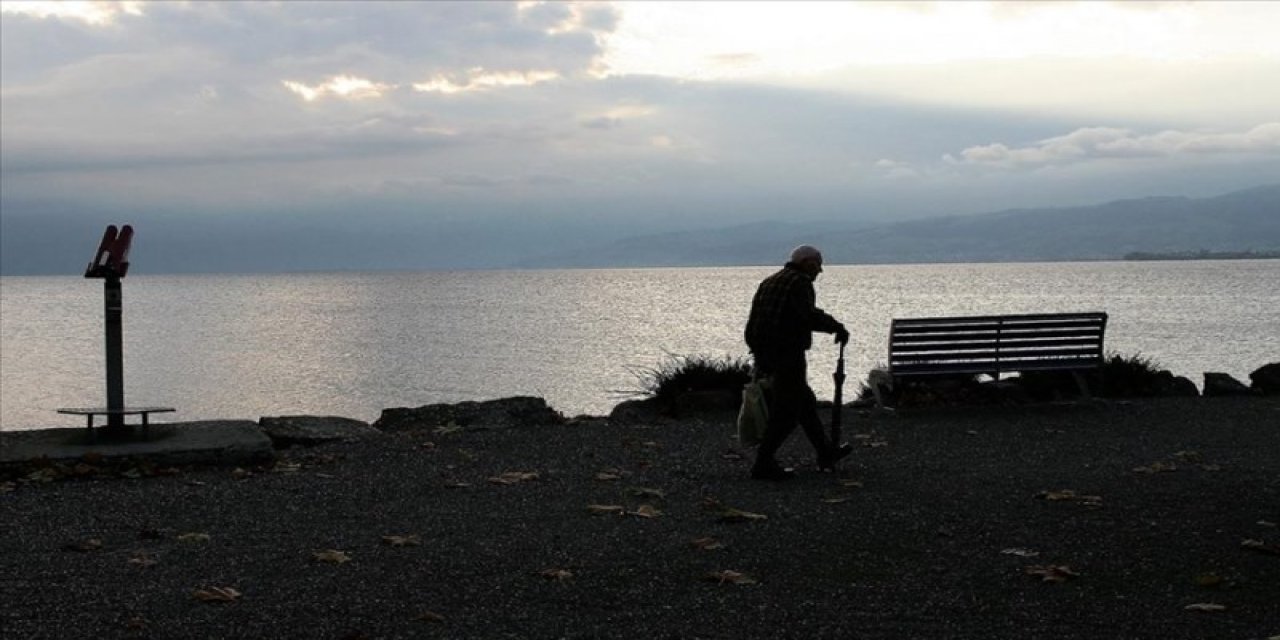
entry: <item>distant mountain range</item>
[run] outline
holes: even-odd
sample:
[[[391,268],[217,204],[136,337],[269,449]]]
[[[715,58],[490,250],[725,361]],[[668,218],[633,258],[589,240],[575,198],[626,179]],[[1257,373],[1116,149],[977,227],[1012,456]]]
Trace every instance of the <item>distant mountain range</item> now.
[[[792,246],[807,243],[820,247],[832,264],[1118,260],[1132,253],[1171,254],[1206,252],[1280,252],[1280,183],[1205,198],[1157,197],[1115,201],[1092,206],[1009,210],[986,214],[931,218],[884,225],[854,225],[847,223],[763,223],[725,228],[628,237],[598,247],[528,259],[513,266],[524,267],[726,266],[777,264]]]

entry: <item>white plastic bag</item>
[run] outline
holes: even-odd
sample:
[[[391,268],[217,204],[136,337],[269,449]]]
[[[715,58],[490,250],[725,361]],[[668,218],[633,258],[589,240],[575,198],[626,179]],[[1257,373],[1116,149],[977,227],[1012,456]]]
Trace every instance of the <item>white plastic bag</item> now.
[[[762,440],[768,425],[768,408],[766,396],[766,390],[771,382],[769,378],[758,378],[743,386],[742,403],[737,421],[738,439],[742,445],[758,445]]]

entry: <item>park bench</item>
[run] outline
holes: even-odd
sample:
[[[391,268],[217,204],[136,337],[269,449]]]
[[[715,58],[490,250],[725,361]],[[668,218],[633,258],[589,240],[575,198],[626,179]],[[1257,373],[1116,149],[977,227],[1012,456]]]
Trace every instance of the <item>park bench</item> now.
[[[1004,373],[1039,371],[1064,371],[1072,373],[1084,397],[1090,396],[1083,372],[1099,369],[1104,360],[1103,345],[1107,314],[1102,312],[892,319],[889,337],[888,374],[890,387],[898,381],[928,377],[985,374],[997,379]]]

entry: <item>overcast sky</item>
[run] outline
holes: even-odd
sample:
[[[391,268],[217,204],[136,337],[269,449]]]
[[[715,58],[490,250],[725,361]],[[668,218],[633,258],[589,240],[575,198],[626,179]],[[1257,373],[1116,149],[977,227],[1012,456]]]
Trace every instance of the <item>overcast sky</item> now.
[[[7,235],[34,234],[50,219],[84,221],[93,237],[120,212],[199,230],[220,219],[290,227],[357,215],[368,226],[444,234],[518,219],[531,228],[581,222],[583,238],[603,237],[606,228],[652,230],[780,219],[894,218],[1095,202],[1154,194],[1204,196],[1279,180],[1280,166],[1280,2],[815,3],[299,2],[0,2],[1,221]]]

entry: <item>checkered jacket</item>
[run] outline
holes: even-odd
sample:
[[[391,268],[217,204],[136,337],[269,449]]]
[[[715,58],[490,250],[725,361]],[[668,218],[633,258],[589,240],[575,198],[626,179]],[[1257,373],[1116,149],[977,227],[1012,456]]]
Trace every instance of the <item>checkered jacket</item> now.
[[[842,325],[831,316],[815,305],[815,292],[811,278],[792,263],[787,263],[782,269],[762,281],[755,294],[744,334],[747,345],[754,354],[764,350],[768,351],[807,350],[812,345],[812,331],[831,333],[838,332]]]

